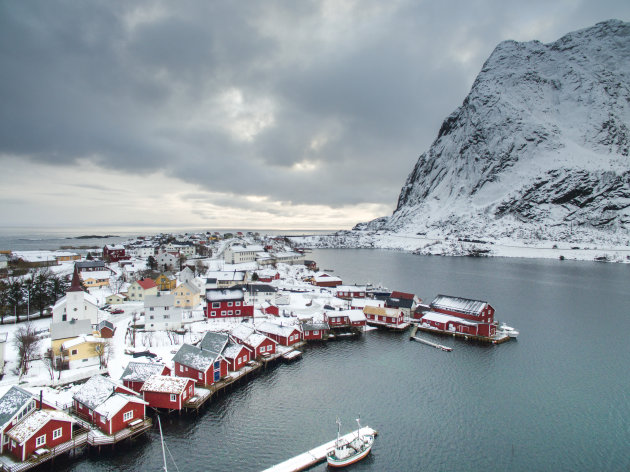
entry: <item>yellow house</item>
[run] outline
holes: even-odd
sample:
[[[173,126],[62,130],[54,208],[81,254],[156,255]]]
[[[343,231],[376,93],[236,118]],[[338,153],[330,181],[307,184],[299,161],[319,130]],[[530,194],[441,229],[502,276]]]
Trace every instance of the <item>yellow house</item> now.
[[[160,291],[171,291],[176,288],[176,283],[177,281],[176,277],[169,273],[163,273],[155,279],[155,282],[158,287]]]
[[[86,288],[101,287],[105,287],[109,286],[111,273],[110,271],[87,271],[83,272],[80,272],[80,277],[83,284]]]
[[[172,292],[175,298],[175,307],[191,309],[198,305],[201,301],[201,293],[199,288],[192,282],[188,281],[175,288]]]
[[[73,369],[82,367],[98,365],[100,362],[99,353],[103,350],[107,340],[94,335],[82,335],[75,338],[65,340],[61,344],[58,340],[51,343],[53,354],[56,358],[63,358],[63,362],[67,364],[69,369]]]

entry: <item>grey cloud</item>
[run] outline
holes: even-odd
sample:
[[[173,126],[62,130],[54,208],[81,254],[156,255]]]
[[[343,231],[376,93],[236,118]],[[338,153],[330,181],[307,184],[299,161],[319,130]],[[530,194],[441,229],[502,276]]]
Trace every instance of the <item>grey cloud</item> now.
[[[610,17],[628,18],[630,5],[625,2],[574,2],[551,6],[546,2],[438,2],[360,2],[354,16],[341,17],[342,26],[334,27],[322,13],[323,2],[254,1],[212,2],[188,0],[181,2],[4,2],[0,4],[0,92],[4,100],[0,112],[0,152],[64,166],[89,157],[103,166],[143,175],[158,169],[210,191],[234,195],[267,195],[271,201],[323,204],[334,207],[366,202],[394,205],[398,192],[417,157],[431,144],[442,121],[463,100],[483,62],[498,42],[538,19],[549,25],[545,38],[515,38],[553,40],[566,33]],[[263,98],[273,104],[274,123],[248,141],[238,140],[222,127],[222,110],[212,108],[222,93],[231,88],[242,90],[247,104]],[[124,17],[138,8],[163,10],[165,14],[127,30]],[[230,199],[214,202],[245,209],[265,209],[264,204],[253,205],[248,199]],[[190,122],[201,111],[214,112],[207,124]],[[309,160],[316,166],[313,171],[296,172],[294,164]],[[311,148],[312,139],[326,135],[328,141]],[[467,55],[467,60],[454,60],[457,54]]]

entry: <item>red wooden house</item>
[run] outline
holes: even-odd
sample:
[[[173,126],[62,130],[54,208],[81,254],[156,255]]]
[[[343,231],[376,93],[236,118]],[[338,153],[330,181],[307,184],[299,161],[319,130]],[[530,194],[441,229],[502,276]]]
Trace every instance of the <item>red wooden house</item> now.
[[[120,378],[124,386],[138,393],[141,393],[141,387],[148,378],[154,375],[158,375],[171,376],[171,369],[165,365],[157,363],[137,362],[131,361],[128,364]]]
[[[276,316],[279,316],[279,307],[275,305],[273,305],[268,302],[263,302],[261,305],[260,309],[264,314],[268,314]]]
[[[377,326],[395,327],[406,324],[405,319],[404,312],[399,309],[382,307],[366,306],[363,311],[367,319],[367,324]]]
[[[117,262],[121,260],[126,260],[131,258],[126,256],[126,252],[124,246],[120,245],[105,245],[103,249],[103,260],[110,262]]]
[[[336,287],[342,284],[342,279],[339,278],[326,273],[320,273],[311,278],[312,284],[316,286],[323,287]]]
[[[243,291],[239,289],[208,289],[206,292],[206,315],[209,319],[220,318],[230,318],[253,317],[253,305],[249,305],[245,304]]]
[[[18,422],[13,428],[8,431],[7,435],[10,440],[8,447],[11,454],[19,461],[25,461],[34,454],[43,454],[55,447],[72,439],[72,426],[75,420],[67,414],[63,412],[55,410],[36,410]]]
[[[431,303],[430,307],[433,312],[449,316],[455,318],[446,324],[446,330],[486,337],[490,337],[496,334],[496,327],[494,324],[494,308],[486,302],[482,301],[442,295],[438,295]],[[431,322],[430,319],[437,320],[438,317],[430,316],[431,312],[428,312],[421,318],[421,322]],[[445,318],[440,318],[442,323],[445,323]],[[437,321],[433,321],[433,323],[440,323]]]
[[[279,325],[273,322],[265,321],[256,325],[256,330],[267,336],[275,341],[279,344],[285,346],[290,346],[302,341],[302,333],[298,326],[292,325],[287,326]]]
[[[0,399],[0,454],[6,451],[8,443],[7,435],[8,431],[12,428],[23,418],[36,409],[36,401],[31,393],[17,386],[12,386]]]
[[[211,385],[227,375],[228,371],[228,362],[221,354],[187,344],[183,344],[173,358],[175,375],[179,377],[185,377],[193,379],[199,386]]]
[[[237,343],[230,340],[223,352],[223,356],[227,361],[229,370],[235,372],[244,367],[249,361],[253,359],[253,350],[246,346],[247,345]]]
[[[94,410],[111,396],[117,393],[120,393],[133,396],[137,396],[136,392],[118,383],[107,377],[97,375],[92,377],[77,390],[73,396],[73,409],[76,414],[86,420],[96,424],[97,415]]]
[[[326,321],[331,329],[338,328],[350,328],[348,327],[360,328],[366,326],[366,317],[362,310],[342,310],[340,311],[331,311],[324,314],[325,323]]]
[[[125,428],[132,422],[145,419],[146,410],[145,410],[147,403],[137,396],[133,396],[117,393],[115,393],[95,408],[94,413],[94,424],[103,432],[109,435],[113,435]]]
[[[366,298],[366,287],[354,286],[347,286],[341,285],[336,287],[336,297],[344,299],[362,298]]]
[[[314,341],[325,340],[328,338],[330,327],[327,323],[303,323],[302,325],[303,339],[306,341]]]
[[[143,398],[151,407],[172,410],[181,410],[185,402],[194,396],[195,392],[195,381],[190,378],[155,375],[146,380],[141,390],[143,394]]]
[[[244,344],[253,351],[253,357],[257,358],[270,355],[276,353],[276,342],[270,338],[262,334],[258,333],[251,327],[244,324],[240,324],[231,330],[232,337],[237,343]]]

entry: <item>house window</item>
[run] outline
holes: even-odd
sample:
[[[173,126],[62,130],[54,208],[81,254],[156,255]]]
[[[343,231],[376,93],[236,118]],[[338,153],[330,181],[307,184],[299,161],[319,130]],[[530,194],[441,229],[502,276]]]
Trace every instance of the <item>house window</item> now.
[[[212,311],[211,314],[212,317],[216,316],[216,311]]]
[[[237,316],[241,314],[241,310],[236,310],[235,313]]]
[[[228,302],[227,305],[228,307],[232,307],[233,306],[233,302]]]
[[[173,402],[177,401],[177,397],[176,394],[170,394],[170,401]]]
[[[235,306],[241,306],[241,302],[235,302]]]
[[[62,428],[57,428],[59,429],[54,430],[52,434],[52,439],[55,440],[62,436]]]
[[[40,447],[46,444],[46,436],[45,434],[36,438],[36,447]]]
[[[154,311],[154,307],[150,307],[149,310],[150,311]]]
[[[212,304],[212,308],[220,308],[220,302],[213,302]]]
[[[78,350],[77,349],[73,349],[71,352],[71,355],[76,355],[78,354]]]
[[[164,315],[163,318],[166,319],[170,319],[170,315]]]
[[[318,329],[317,331],[316,329],[313,333],[314,335],[318,335],[319,333]]]
[[[126,421],[124,422],[131,420],[133,417],[133,410],[131,410],[126,412],[125,412],[123,416],[123,421]]]
[[[167,311],[168,311],[170,307],[164,307],[164,310]]]
[[[228,316],[232,316],[233,315],[233,311],[231,310],[230,309],[227,313]]]
[[[199,372],[198,377],[201,381],[203,377],[201,372],[200,374]]]

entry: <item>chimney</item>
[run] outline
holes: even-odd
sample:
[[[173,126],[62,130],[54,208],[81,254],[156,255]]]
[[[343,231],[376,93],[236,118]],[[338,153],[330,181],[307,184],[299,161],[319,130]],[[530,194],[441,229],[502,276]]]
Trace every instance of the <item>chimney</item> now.
[[[43,399],[43,390],[40,390],[40,394],[39,409],[40,410],[42,409]]]

